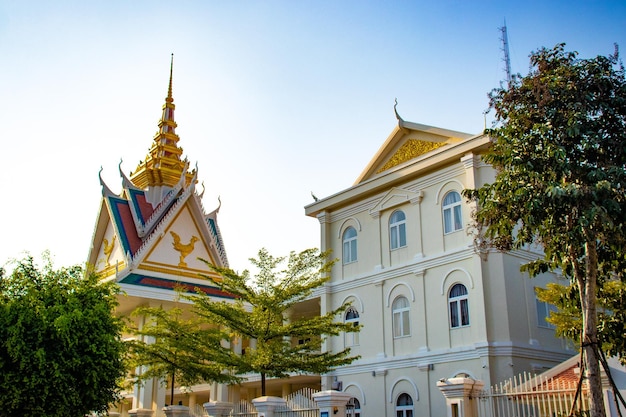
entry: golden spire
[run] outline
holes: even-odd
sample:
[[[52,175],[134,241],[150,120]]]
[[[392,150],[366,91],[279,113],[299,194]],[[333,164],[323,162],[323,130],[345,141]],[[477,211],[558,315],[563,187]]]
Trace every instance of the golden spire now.
[[[168,89],[168,95],[166,99],[166,102],[173,102],[172,93],[172,86],[173,66],[173,52],[171,55],[170,71],[170,75]]]
[[[178,146],[179,137],[175,131],[177,125],[174,118],[175,106],[173,103],[172,90],[173,66],[173,54],[171,55],[170,72],[167,97],[162,108],[162,115],[158,124],[159,130],[155,135],[152,145],[146,158],[143,162],[140,162],[135,172],[131,174],[130,179],[136,186],[143,189],[160,186],[172,187],[177,184],[185,168],[185,161],[180,159],[184,150]],[[186,172],[188,180],[192,178],[192,173]]]

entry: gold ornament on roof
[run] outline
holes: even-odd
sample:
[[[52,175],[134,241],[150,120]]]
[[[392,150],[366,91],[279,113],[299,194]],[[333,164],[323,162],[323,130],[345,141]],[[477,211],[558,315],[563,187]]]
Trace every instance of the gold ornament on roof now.
[[[178,144],[180,138],[176,132],[177,124],[174,117],[175,109],[174,100],[172,94],[173,54],[172,54],[167,95],[162,110],[161,118],[158,124],[158,130],[154,137],[153,142],[144,161],[140,161],[135,171],[130,175],[130,179],[137,187],[144,189],[149,187],[162,186],[173,187],[178,181],[183,173],[185,174],[187,182],[190,182],[193,176],[193,172],[184,172],[185,167],[186,158],[182,159],[183,150]]]
[[[376,172],[377,174],[417,157],[447,144],[444,142],[434,142],[412,139],[405,142],[387,162]]]
[[[113,235],[111,242],[109,243],[107,239],[105,237],[103,240],[103,246],[104,246],[103,250],[106,257],[106,266],[108,267],[110,264],[109,260],[115,245],[116,235]]]
[[[180,253],[178,267],[188,267],[184,260],[190,253],[194,250],[195,242],[199,240],[199,238],[195,236],[192,236],[189,243],[185,244],[181,243],[181,238],[176,232],[169,231],[173,238],[173,248]]]

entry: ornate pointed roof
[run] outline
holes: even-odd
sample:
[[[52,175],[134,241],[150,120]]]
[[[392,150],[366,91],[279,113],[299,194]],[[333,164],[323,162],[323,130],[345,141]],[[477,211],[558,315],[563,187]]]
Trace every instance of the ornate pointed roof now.
[[[123,289],[130,293],[140,287],[171,290],[181,282],[192,290],[197,287],[218,297],[231,297],[208,284],[201,276],[206,275],[217,276],[202,260],[206,260],[213,265],[228,267],[228,260],[217,220],[219,207],[207,213],[202,204],[202,197],[196,191],[198,169],[189,170],[189,161],[181,159],[182,150],[178,145],[179,136],[175,134],[174,108],[172,94],[172,61],[167,95],[157,133],[145,162],[140,163],[136,171],[128,177],[124,174],[121,160],[118,167],[122,185],[121,193],[114,193],[99,175],[102,192],[102,201],[87,262],[104,278],[113,277],[121,284],[129,285]]]
[[[179,137],[175,131],[177,125],[174,117],[175,107],[172,95],[173,53],[170,68],[170,73],[167,96],[163,105],[161,118],[158,124],[159,129],[155,136],[149,152],[144,161],[140,162],[135,171],[130,175],[130,179],[134,185],[141,189],[152,187],[174,187],[178,182],[181,176],[185,172],[187,181],[191,181],[194,172],[186,172],[186,160],[181,159],[183,149],[178,146]]]

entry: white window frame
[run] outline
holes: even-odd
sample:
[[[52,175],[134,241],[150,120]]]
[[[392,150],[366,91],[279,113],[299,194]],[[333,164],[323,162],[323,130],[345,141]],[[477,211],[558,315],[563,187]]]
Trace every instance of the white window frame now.
[[[396,417],[413,417],[414,413],[414,403],[412,398],[408,393],[403,393],[398,396],[395,405]],[[409,400],[410,404],[406,404],[400,405],[400,401],[403,396]]]
[[[355,327],[358,327],[360,318],[358,311],[354,307],[350,306],[346,311],[345,316],[345,324],[351,324]],[[359,331],[355,332],[345,332],[345,342],[346,346],[355,346],[359,345]]]
[[[449,319],[450,328],[453,329],[469,326],[471,322],[469,312],[469,294],[466,286],[457,282],[450,289],[448,293]],[[452,290],[459,286],[464,288],[465,294],[452,296]]]
[[[442,208],[444,227],[444,234],[448,234],[456,232],[463,229],[462,206],[462,200],[460,194],[456,191],[451,191],[446,193],[443,199]],[[454,201],[446,201],[451,199]]]
[[[410,304],[408,299],[403,296],[399,296],[393,301],[392,308],[392,319],[393,337],[398,338],[410,336]],[[407,304],[404,306],[398,306],[402,299]]]
[[[355,262],[358,260],[357,253],[357,249],[358,245],[357,239],[358,235],[356,229],[350,225],[344,232],[342,236],[342,253],[343,265]],[[347,237],[348,232],[353,232],[355,235]]]
[[[348,417],[360,417],[361,413],[361,408],[360,401],[355,397],[351,397],[347,404],[346,410],[347,412],[346,413]]]
[[[397,210],[390,215],[389,228],[390,246],[391,250],[400,249],[398,248],[406,247],[406,216],[404,212],[400,210]],[[401,216],[401,218],[396,218]]]
[[[550,303],[539,300],[540,299],[536,297],[537,323],[538,327],[550,329],[554,329],[557,327],[553,324],[548,322],[547,319],[550,315],[550,312],[558,310],[557,307]]]

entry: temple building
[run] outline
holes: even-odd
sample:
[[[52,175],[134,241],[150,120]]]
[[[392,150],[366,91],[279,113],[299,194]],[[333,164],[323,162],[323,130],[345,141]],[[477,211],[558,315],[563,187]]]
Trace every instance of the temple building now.
[[[138,306],[155,306],[172,307],[176,301],[175,287],[187,287],[191,292],[197,288],[218,299],[231,298],[206,280],[201,278],[200,274],[213,274],[198,257],[218,266],[228,266],[228,260],[217,219],[220,206],[207,213],[202,204],[203,191],[199,193],[197,189],[198,169],[190,169],[188,160],[182,158],[183,150],[179,145],[179,137],[176,132],[175,107],[172,92],[172,68],[170,68],[169,85],[158,128],[146,157],[129,176],[125,175],[120,164],[121,191],[116,193],[100,177],[102,197],[87,262],[106,280],[115,280],[121,289],[117,314],[129,317]],[[128,393],[116,411],[125,416],[130,409],[153,410],[153,416],[160,416],[162,407],[173,402],[166,387],[158,381],[150,381]],[[192,395],[182,394],[177,386],[175,403],[184,399],[186,403],[202,402],[228,397],[227,387],[197,386]],[[135,318],[139,327],[141,318]]]

